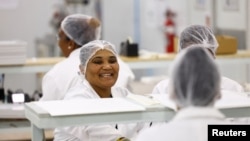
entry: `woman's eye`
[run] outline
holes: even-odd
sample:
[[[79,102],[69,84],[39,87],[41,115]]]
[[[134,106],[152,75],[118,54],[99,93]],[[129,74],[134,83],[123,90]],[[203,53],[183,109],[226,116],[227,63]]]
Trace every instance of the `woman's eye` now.
[[[94,64],[102,64],[104,62],[102,61],[93,61]]]
[[[109,63],[113,64],[117,62],[117,60],[115,59],[111,59],[110,58]]]

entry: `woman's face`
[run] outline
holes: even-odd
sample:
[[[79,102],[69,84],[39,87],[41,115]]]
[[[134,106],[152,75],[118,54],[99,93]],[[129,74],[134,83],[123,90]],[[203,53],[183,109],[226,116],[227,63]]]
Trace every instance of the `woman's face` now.
[[[88,62],[87,65],[85,73],[85,77],[93,88],[103,89],[110,88],[114,85],[118,77],[119,67],[116,56],[111,52],[108,50],[104,49],[96,52]]]
[[[70,48],[70,41],[71,41],[65,34],[61,28],[60,27],[58,34],[57,41],[58,39],[58,44],[62,52],[65,57],[68,57],[69,55],[72,51],[73,45],[70,49],[69,46]]]

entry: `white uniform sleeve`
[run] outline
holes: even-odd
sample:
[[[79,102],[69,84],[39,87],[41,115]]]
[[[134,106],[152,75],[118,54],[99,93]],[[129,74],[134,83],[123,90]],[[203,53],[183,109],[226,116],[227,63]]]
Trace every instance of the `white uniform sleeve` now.
[[[56,95],[60,93],[57,85],[56,84],[56,83],[53,78],[48,75],[46,75],[43,77],[42,84],[42,89],[43,95],[41,99],[39,100],[43,101],[52,100],[57,100],[59,99],[59,95]]]
[[[166,80],[163,80],[156,84],[154,88],[153,89],[152,94],[167,94],[168,92],[169,79],[164,79]]]
[[[54,141],[81,141],[85,140],[92,141],[115,141],[122,136],[115,128],[110,125],[99,125],[101,126],[95,125],[97,126],[78,126],[72,127],[56,128],[54,134]]]
[[[135,76],[133,72],[129,66],[119,58],[118,57],[118,62],[120,67],[119,74],[117,81],[115,85],[120,87],[124,87],[130,89],[130,84],[129,86],[130,82],[132,82],[135,78]]]
[[[141,122],[137,124],[137,134],[139,134],[145,130],[149,128],[150,128],[151,122]],[[137,136],[136,135],[133,139],[132,137],[132,140],[135,140]]]
[[[243,86],[242,86],[237,82],[231,79],[226,77],[222,77],[221,82],[221,89],[224,90],[232,91],[237,92],[241,92],[239,93],[244,92],[244,90]]]
[[[160,94],[160,92],[158,84],[153,88],[152,94]]]
[[[81,125],[69,127],[60,128],[56,128],[54,134],[55,141],[64,141],[69,140],[76,141],[80,140],[99,141],[114,141],[120,137],[124,137],[123,136],[115,127],[115,126],[108,124],[104,125],[100,124],[102,125]],[[64,98],[64,100],[71,100],[78,99],[76,100],[83,99],[93,99],[93,97],[90,97],[94,95],[89,89],[84,89],[84,86],[79,85],[79,86],[73,88],[69,91],[68,92]]]
[[[146,130],[144,131],[143,131],[139,134],[135,140],[136,141],[154,141],[155,140],[155,136],[151,135],[154,133],[150,132],[150,130]]]
[[[56,128],[54,131],[54,140],[52,141],[81,141],[81,137],[79,136],[81,132],[79,132],[80,130],[76,127],[67,127],[63,128]]]
[[[95,126],[88,126],[86,127],[86,131],[88,134],[91,141],[115,141],[119,138],[123,136],[119,133],[119,131],[115,129],[115,128],[110,125],[101,125],[97,126],[97,125]]]

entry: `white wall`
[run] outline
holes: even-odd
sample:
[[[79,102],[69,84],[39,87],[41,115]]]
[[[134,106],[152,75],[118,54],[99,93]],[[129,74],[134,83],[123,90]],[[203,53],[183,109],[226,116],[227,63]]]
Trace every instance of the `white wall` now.
[[[19,3],[16,9],[0,9],[1,24],[0,29],[0,39],[3,40],[11,40],[16,39],[23,40],[27,42],[28,42],[27,56],[30,57],[34,57],[35,51],[34,40],[35,38],[43,36],[45,33],[50,32],[49,23],[50,22],[48,22],[52,12],[52,8],[53,0],[33,1],[35,0],[19,0]]]
[[[163,6],[164,5],[167,3],[163,2],[162,5],[158,3],[152,0],[140,0],[140,25],[140,49],[144,49],[152,51],[163,52],[165,51],[165,39],[164,35],[163,28],[164,19],[161,18],[164,17],[163,11],[162,11],[165,6]],[[160,5],[163,7],[159,8]],[[159,9],[156,8],[158,7]]]
[[[246,49],[250,49],[250,16],[249,18],[250,12],[250,3],[248,0],[246,5],[247,9],[247,17],[246,15],[247,19],[247,34],[246,38],[247,44],[245,45],[247,45]]]
[[[179,34],[182,29],[187,23],[187,18],[185,17],[189,16],[186,13],[187,9],[186,5],[186,1],[180,0],[164,0],[166,1],[158,0],[140,0],[140,20],[141,48],[149,50],[163,53],[165,52],[166,40],[164,34],[164,24],[165,16],[164,14],[167,8],[169,8],[174,9],[177,14],[177,16],[176,20],[178,24],[177,33],[178,36]]]
[[[19,0],[18,6],[14,9],[0,9],[1,24],[0,25],[0,40],[15,40],[13,39],[23,40],[28,43],[27,52],[27,57],[35,57],[35,51],[36,49],[34,43],[35,39],[43,36],[47,33],[51,32],[51,29],[49,27],[49,19],[51,15],[53,7],[52,7],[56,0]],[[21,88],[26,92],[30,94],[33,93],[37,86],[36,75],[34,74],[6,74],[5,81],[5,89],[10,88],[14,90]]]
[[[186,6],[186,2],[181,0],[163,0],[165,1],[159,0],[124,0],[120,1],[114,0],[106,0],[102,1],[103,5],[103,38],[112,42],[119,48],[120,42],[124,41],[130,35],[133,39],[138,40],[140,49],[145,49],[160,52],[164,52],[165,42],[163,27],[165,16],[164,18],[164,13],[167,7],[171,7],[175,9],[178,14],[178,20],[180,24],[179,27],[183,28],[187,21],[187,17],[186,13],[187,9]],[[181,32],[179,28],[178,33]],[[119,14],[113,14],[117,12]],[[138,31],[141,33],[136,33]]]
[[[135,39],[139,37],[138,41],[140,42],[140,48],[159,52],[164,52],[165,40],[161,24],[164,20],[164,16],[162,14],[165,8],[169,6],[175,9],[178,13],[177,18],[178,24],[178,33],[189,24],[205,24],[205,16],[207,13],[212,14],[213,9],[211,0],[206,0],[205,9],[201,10],[195,7],[196,0],[190,0],[186,1],[180,0],[101,0],[102,4],[103,39],[108,40],[115,44],[119,50],[119,44],[129,36]],[[15,9],[6,10],[0,9],[1,24],[0,25],[0,40],[7,40],[20,39],[28,42],[28,48],[27,57],[35,57],[35,50],[34,40],[45,35],[47,33],[53,32],[49,26],[49,19],[52,13],[54,3],[63,0],[19,0],[19,6]],[[212,0],[218,5],[215,11],[217,15],[216,25],[219,27],[217,28],[242,30],[248,28],[248,37],[250,37],[249,33],[250,31],[250,18],[245,18],[250,14],[250,10],[248,9],[248,14],[246,12],[247,8],[250,7],[250,3],[245,0],[240,0],[240,10],[236,12],[225,12],[222,8],[222,0]],[[32,93],[36,87],[36,78],[35,74],[12,74],[6,76],[6,82],[5,87],[14,89],[21,88],[30,93]],[[75,11],[80,12],[87,12],[87,14],[91,14],[91,10],[85,7],[81,8],[78,7]],[[250,39],[248,39],[248,49],[250,44]],[[138,9],[139,13],[135,13]],[[135,32],[140,31],[140,34]],[[140,5],[135,5],[135,3]]]
[[[239,30],[246,30],[246,21],[247,17],[246,8],[246,0],[238,0],[239,5],[239,9],[234,11],[226,11],[223,6],[224,6],[224,1],[226,0],[216,0],[217,5],[216,10],[217,8],[217,24],[218,28],[222,29]]]
[[[206,18],[207,16],[210,17],[211,22],[210,25],[213,29],[214,24],[213,26],[213,9],[212,4],[213,6],[213,1],[209,0],[198,1],[196,0],[190,0],[188,4],[189,8],[188,7],[189,13],[189,24],[197,24],[206,25]],[[198,3],[199,2],[201,3]]]
[[[134,0],[103,0],[102,3],[102,8],[103,12],[102,14],[103,32],[103,39],[107,40],[113,43],[117,48],[119,51],[120,44],[121,42],[126,40],[128,36],[130,36],[134,39],[134,31],[133,33],[134,27],[134,21],[133,23],[134,18],[133,3]]]
[[[247,44],[246,42],[247,47],[245,48],[249,50],[250,48],[250,16],[249,18],[250,12],[250,1],[247,1],[246,8],[247,6],[247,33],[245,34],[247,34],[246,38]],[[249,83],[250,81],[250,77],[249,75],[247,79],[248,81]],[[250,66],[248,66],[248,70],[250,70]]]
[[[233,10],[229,11],[225,9],[225,0],[215,0],[216,4],[216,11],[217,11],[216,15],[217,25],[217,29],[224,30],[224,31],[228,30],[235,31],[241,31],[246,33],[245,35],[249,34],[245,31],[247,31],[247,18],[250,13],[248,15],[247,12],[247,1],[245,0],[239,0],[237,1],[239,5],[238,6],[238,10]],[[249,78],[245,78],[247,77],[241,74],[244,74],[245,67],[238,64],[229,64],[231,65],[220,66],[221,73],[225,76],[226,76],[239,82],[243,84],[245,82],[249,80]],[[243,43],[244,45],[245,49],[246,48],[245,46],[247,43]],[[238,45],[239,47],[242,43],[238,43]],[[245,37],[243,36],[242,38],[246,38],[246,36]],[[242,40],[245,41],[247,42],[247,40]]]

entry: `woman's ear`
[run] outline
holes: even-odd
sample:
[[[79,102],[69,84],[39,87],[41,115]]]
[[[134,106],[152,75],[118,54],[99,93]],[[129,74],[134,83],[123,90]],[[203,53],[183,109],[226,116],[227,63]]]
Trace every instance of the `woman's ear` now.
[[[81,74],[85,75],[84,74],[85,70],[84,72],[84,66],[81,64],[80,63],[79,67]]]
[[[73,40],[70,40],[69,43],[68,43],[71,48],[71,50],[74,50],[79,47],[78,46]]]

